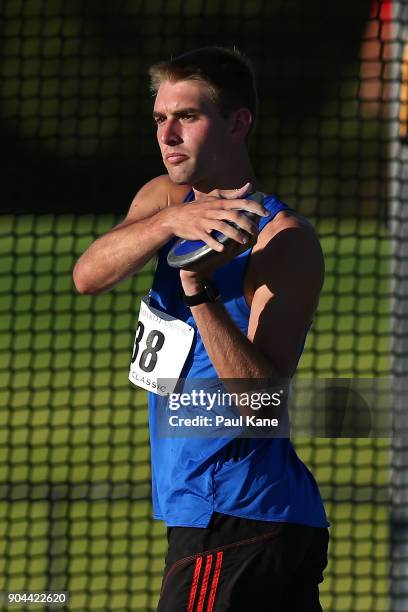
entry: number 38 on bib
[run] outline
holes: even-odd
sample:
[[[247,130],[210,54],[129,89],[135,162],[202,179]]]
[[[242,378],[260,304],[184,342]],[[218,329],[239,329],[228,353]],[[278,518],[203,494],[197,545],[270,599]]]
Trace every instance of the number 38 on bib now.
[[[194,336],[194,329],[186,323],[150,306],[146,297],[141,302],[139,315],[129,373],[129,380],[135,385],[163,396],[172,393],[176,385],[191,348]]]

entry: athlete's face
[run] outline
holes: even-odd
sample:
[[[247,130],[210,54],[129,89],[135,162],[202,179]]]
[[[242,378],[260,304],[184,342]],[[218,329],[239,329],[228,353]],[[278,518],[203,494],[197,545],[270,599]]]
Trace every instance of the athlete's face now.
[[[218,108],[210,98],[205,85],[200,82],[187,80],[175,82],[165,81],[159,88],[155,102],[153,115],[157,125],[157,136],[164,163],[170,177],[176,184],[187,184],[204,190],[215,188],[228,162],[228,150],[233,144],[233,138],[231,134],[231,121],[222,117]]]

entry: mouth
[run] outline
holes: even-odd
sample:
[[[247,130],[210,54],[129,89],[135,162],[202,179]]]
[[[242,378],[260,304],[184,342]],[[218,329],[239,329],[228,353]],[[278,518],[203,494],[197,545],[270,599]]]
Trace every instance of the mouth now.
[[[188,159],[188,156],[180,153],[171,153],[165,156],[165,158],[168,163],[172,164],[176,164],[180,163],[185,160]]]

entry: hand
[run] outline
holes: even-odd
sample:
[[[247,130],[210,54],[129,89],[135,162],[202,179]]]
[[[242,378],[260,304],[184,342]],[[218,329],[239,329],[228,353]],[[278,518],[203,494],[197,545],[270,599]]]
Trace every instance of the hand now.
[[[236,242],[230,242],[225,248],[222,253],[215,253],[211,256],[207,256],[201,260],[193,263],[191,269],[183,267],[180,271],[180,278],[185,295],[194,295],[202,290],[203,282],[212,278],[215,270],[232,260],[243,250],[242,246]],[[255,235],[248,244],[248,249],[257,240]]]
[[[253,190],[250,182],[239,189],[233,190],[218,190],[211,192],[216,195],[209,195],[201,198],[193,204],[189,203],[170,207],[163,211],[166,216],[164,221],[174,235],[189,240],[201,240],[217,252],[221,253],[229,248],[219,243],[210,233],[215,230],[219,231],[240,245],[248,244],[256,238],[258,231],[258,225],[237,209],[241,209],[255,214],[261,217],[269,215],[268,211],[260,204],[252,200],[244,199],[243,195],[248,195]],[[235,223],[239,229],[232,226],[227,221]]]

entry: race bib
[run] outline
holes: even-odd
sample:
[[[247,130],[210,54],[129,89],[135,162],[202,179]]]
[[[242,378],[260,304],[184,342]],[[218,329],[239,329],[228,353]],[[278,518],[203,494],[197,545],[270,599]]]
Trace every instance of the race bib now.
[[[129,380],[137,386],[160,395],[165,396],[173,392],[190,351],[194,335],[194,328],[184,322],[150,306],[146,297],[141,302],[129,374]]]

